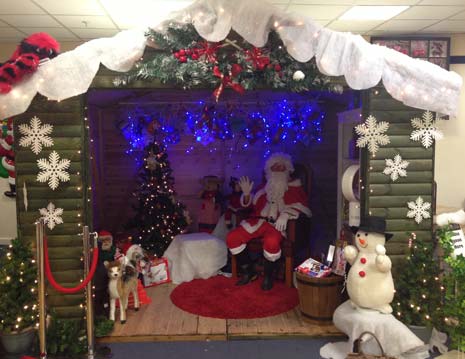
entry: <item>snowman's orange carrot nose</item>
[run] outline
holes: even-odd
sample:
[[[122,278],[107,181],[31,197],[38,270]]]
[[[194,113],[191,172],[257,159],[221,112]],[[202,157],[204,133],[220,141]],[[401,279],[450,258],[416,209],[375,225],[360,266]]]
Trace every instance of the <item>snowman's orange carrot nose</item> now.
[[[363,239],[359,239],[359,241],[361,245],[365,245],[366,241]]]

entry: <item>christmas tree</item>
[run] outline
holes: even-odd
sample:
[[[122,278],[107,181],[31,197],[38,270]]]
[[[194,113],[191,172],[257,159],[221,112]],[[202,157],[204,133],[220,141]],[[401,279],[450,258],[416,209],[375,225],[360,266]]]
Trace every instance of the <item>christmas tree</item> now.
[[[440,268],[439,263],[434,257],[434,248],[433,243],[424,241],[417,239],[415,233],[411,233],[409,239],[409,252],[407,258],[407,263],[403,267],[399,276],[396,282],[396,291],[394,305],[394,313],[404,324],[411,325],[434,326],[439,330],[442,326],[442,312],[441,301],[443,288],[440,281]]]
[[[139,174],[140,185],[134,195],[137,199],[137,204],[134,208],[136,212],[135,216],[126,227],[137,230],[133,242],[139,244],[144,248],[158,256],[162,256],[164,252],[167,248],[174,236],[182,232],[188,226],[188,215],[185,206],[175,199],[174,180],[165,147],[155,139],[145,147],[145,156],[142,167]]]
[[[25,329],[35,326],[37,319],[37,272],[34,260],[29,246],[16,238],[5,252],[0,259],[0,332],[8,333],[13,332],[20,332]]]

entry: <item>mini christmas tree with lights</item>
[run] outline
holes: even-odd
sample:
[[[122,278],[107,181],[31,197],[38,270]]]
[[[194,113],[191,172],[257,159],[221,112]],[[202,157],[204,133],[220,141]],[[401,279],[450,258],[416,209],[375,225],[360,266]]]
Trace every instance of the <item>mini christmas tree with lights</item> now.
[[[134,195],[137,199],[137,205],[135,206],[136,216],[128,223],[127,228],[135,230],[134,243],[139,244],[148,251],[161,257],[169,245],[174,236],[182,232],[188,226],[188,215],[185,206],[176,200],[174,188],[174,180],[165,147],[154,137],[153,141],[145,147],[145,156],[142,167],[139,174],[140,184]]]
[[[20,332],[35,326],[37,321],[37,271],[31,250],[27,244],[15,239],[5,252],[0,259],[0,333],[11,333]]]
[[[434,257],[434,247],[433,243],[423,241],[417,238],[415,233],[411,233],[409,239],[409,253],[407,257],[407,262],[402,268],[399,276],[396,282],[396,292],[394,304],[394,313],[400,321],[408,325],[426,326],[430,327],[434,326],[438,329],[442,329],[442,310],[441,301],[444,288],[441,284],[440,279],[440,268],[439,263]]]

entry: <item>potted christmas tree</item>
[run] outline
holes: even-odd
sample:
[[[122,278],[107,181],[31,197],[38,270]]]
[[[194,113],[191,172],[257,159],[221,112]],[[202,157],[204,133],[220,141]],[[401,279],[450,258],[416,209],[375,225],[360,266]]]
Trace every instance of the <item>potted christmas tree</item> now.
[[[34,338],[35,330],[35,325],[37,321],[37,275],[35,263],[29,246],[16,238],[0,258],[0,339],[3,346],[8,353],[23,353],[30,349]]]
[[[402,268],[396,282],[396,293],[393,307],[395,316],[405,324],[409,326],[412,331],[425,342],[429,342],[431,335],[432,327],[441,330],[443,326],[442,317],[442,306],[441,302],[443,288],[441,284],[440,277],[441,272],[439,262],[435,257],[434,252],[434,243],[421,240],[417,238],[415,233],[410,233],[408,243],[409,251],[407,255],[407,262]]]

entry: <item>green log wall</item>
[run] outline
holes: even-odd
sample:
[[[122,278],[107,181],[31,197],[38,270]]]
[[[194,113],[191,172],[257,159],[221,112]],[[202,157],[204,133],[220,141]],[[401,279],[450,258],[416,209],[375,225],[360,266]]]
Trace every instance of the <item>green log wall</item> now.
[[[32,103],[26,112],[14,118],[15,149],[15,158],[16,170],[18,235],[22,240],[31,242],[35,248],[35,228],[34,223],[40,216],[39,209],[47,207],[49,202],[54,203],[56,207],[63,208],[63,224],[59,224],[51,231],[46,225],[46,232],[48,239],[51,267],[56,280],[65,287],[75,287],[83,277],[82,246],[82,229],[89,215],[87,208],[87,189],[86,185],[87,168],[86,121],[84,121],[84,105],[82,96],[76,97],[59,102],[50,101],[39,95],[34,98]],[[69,159],[71,164],[68,170],[70,182],[60,182],[58,189],[53,190],[45,183],[41,183],[36,180],[39,169],[36,162],[40,158],[47,158],[52,151],[57,151],[61,158]],[[43,124],[49,124],[53,126],[53,131],[50,136],[54,143],[52,147],[45,148],[36,156],[29,147],[22,147],[18,145],[22,136],[18,127],[22,124],[29,124],[33,116],[38,117]],[[47,305],[54,308],[59,317],[82,318],[84,311],[80,304],[84,304],[84,292],[64,296],[49,286],[47,286]],[[25,208],[23,187],[26,183],[28,208]]]
[[[413,130],[410,120],[415,117],[421,118],[424,111],[409,107],[392,98],[383,87],[377,87],[364,92],[363,101],[363,118],[373,115],[378,121],[386,121],[390,123],[387,133],[390,139],[390,144],[381,147],[374,158],[366,149],[362,149],[361,171],[365,189],[362,193],[362,213],[385,217],[387,222],[387,232],[395,234],[386,246],[387,252],[393,262],[393,269],[394,275],[402,268],[408,248],[408,236],[405,232],[416,232],[417,238],[428,241],[432,241],[432,209],[430,219],[424,219],[419,225],[412,219],[406,217],[408,211],[407,202],[416,200],[419,195],[434,207],[434,145],[426,150],[420,143],[410,140],[410,135]],[[386,158],[393,158],[396,154],[400,154],[402,158],[410,163],[407,169],[407,177],[401,177],[393,183],[391,178],[383,173]]]

